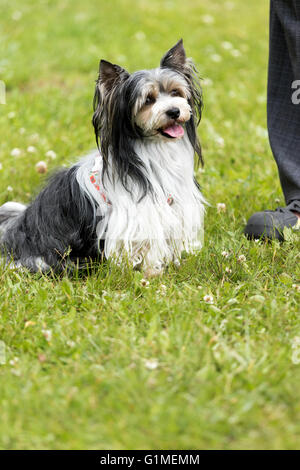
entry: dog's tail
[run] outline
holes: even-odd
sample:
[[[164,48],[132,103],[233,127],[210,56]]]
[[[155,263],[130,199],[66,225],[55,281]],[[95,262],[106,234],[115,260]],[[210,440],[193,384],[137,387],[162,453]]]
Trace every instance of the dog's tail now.
[[[1,231],[3,235],[3,233],[8,227],[26,208],[26,206],[22,204],[15,202],[7,202],[1,206],[0,207],[0,240],[1,238]]]

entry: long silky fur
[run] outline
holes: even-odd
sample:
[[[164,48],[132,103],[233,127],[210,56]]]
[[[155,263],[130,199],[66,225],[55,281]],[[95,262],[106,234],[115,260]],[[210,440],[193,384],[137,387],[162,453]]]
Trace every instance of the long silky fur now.
[[[9,211],[8,205],[3,205],[0,209],[0,221],[6,217],[6,225],[0,224],[0,239],[2,255],[11,257],[18,266],[24,266],[32,271],[45,270],[52,268],[60,270],[68,264],[80,259],[96,258],[99,254],[97,237],[95,232],[96,222],[91,202],[85,193],[81,191],[76,179],[77,166],[62,170],[52,176],[47,185],[38,195],[28,207],[24,207],[18,211]],[[66,257],[67,250],[70,250],[70,257]]]
[[[201,145],[197,133],[197,128],[201,121],[203,105],[202,90],[198,71],[192,59],[186,58],[182,39],[177,42],[177,44],[167,52],[161,60],[160,64],[161,68],[171,68],[184,77],[189,85],[191,96],[188,101],[192,109],[192,117],[186,125],[186,127],[189,139],[198,157],[198,161],[202,166],[204,162],[203,159]]]
[[[112,168],[109,164],[106,178],[103,182],[105,189],[105,193],[109,198],[111,205],[105,208],[106,212],[97,227],[98,240],[104,240],[104,253],[106,258],[115,258],[120,262],[124,255],[135,267],[143,262],[146,268],[153,267],[159,271],[166,264],[179,259],[182,251],[192,252],[201,248],[202,244],[204,207],[204,200],[193,178],[194,150],[187,136],[176,142],[136,142],[135,151],[142,157],[147,174],[153,188],[153,194],[149,193],[141,200],[141,189],[137,184],[132,184],[130,193],[125,189],[120,180],[113,182],[111,176]],[[84,172],[77,173],[77,179],[81,187],[84,188]],[[170,205],[168,201],[170,195],[175,201]]]
[[[131,91],[135,87],[134,78],[128,76],[127,72],[122,69],[117,81],[112,86],[111,90],[105,90],[101,82],[101,74],[96,83],[93,105],[94,107],[94,113],[92,121],[94,126],[97,145],[103,158],[103,181],[107,173],[109,157],[111,153],[115,172],[120,179],[125,189],[130,192],[130,187],[128,183],[128,178],[134,181],[143,189],[143,196],[151,189],[151,185],[144,172],[143,163],[134,150],[134,144],[135,140],[141,138],[138,128],[132,125],[131,110],[134,104],[136,97]]]
[[[147,268],[160,267],[179,257],[183,249],[191,251],[202,246],[199,234],[203,229],[204,200],[193,174],[195,152],[202,162],[201,149],[196,130],[201,118],[202,98],[200,83],[193,63],[186,58],[181,40],[163,58],[159,69],[135,72],[131,75],[119,66],[102,61],[95,91],[93,122],[99,153],[92,153],[68,169],[64,169],[51,177],[45,187],[28,207],[15,203],[7,203],[0,207],[0,250],[5,261],[19,267],[25,267],[33,271],[61,270],[75,263],[98,258],[103,254],[107,257],[122,258],[124,251],[134,266],[144,263]],[[189,91],[188,103],[191,109],[191,118],[186,124],[186,135],[180,140],[169,141],[148,139],[134,122],[132,111],[148,81],[159,75],[161,69],[174,72],[184,79]],[[90,179],[96,159],[101,163],[101,192],[95,189]],[[170,197],[175,199],[172,204],[168,202]]]

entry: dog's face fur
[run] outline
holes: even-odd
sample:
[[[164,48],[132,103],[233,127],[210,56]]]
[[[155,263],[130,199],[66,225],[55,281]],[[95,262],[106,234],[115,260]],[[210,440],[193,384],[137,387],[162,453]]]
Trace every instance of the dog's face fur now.
[[[128,176],[141,185],[145,191],[150,188],[141,170],[143,163],[135,153],[134,142],[138,139],[168,141],[181,139],[186,132],[191,144],[201,160],[201,149],[196,132],[196,128],[200,120],[202,107],[201,90],[194,65],[191,60],[186,58],[182,39],[177,44],[166,53],[161,60],[160,67],[152,70],[143,70],[130,74],[124,69],[117,65],[101,60],[99,74],[95,90],[93,123],[95,130],[97,143],[101,150],[106,165],[110,155],[113,163],[126,188]]]
[[[190,98],[190,91],[187,82],[179,73],[165,69],[157,69],[147,72],[137,72],[132,78],[144,82],[140,95],[136,101],[132,111],[132,116],[134,123],[141,131],[144,137],[149,138],[179,139],[183,137],[184,131],[182,125],[190,120],[192,111],[191,107],[188,102]]]

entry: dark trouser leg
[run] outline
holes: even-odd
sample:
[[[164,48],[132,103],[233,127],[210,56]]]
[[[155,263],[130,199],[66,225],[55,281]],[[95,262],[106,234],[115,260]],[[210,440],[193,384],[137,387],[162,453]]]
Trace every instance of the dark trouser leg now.
[[[268,127],[270,143],[278,168],[282,188],[287,204],[294,200],[300,200],[300,104],[293,104],[292,99],[293,90],[292,86],[293,80],[300,80],[300,0],[271,0],[270,21],[270,45],[268,87]]]

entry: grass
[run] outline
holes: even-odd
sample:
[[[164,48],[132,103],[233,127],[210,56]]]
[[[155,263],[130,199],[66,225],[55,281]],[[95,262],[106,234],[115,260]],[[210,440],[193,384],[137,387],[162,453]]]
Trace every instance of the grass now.
[[[182,449],[299,448],[300,428],[299,382],[300,370],[297,339],[300,335],[299,294],[294,285],[299,283],[299,238],[291,235],[284,245],[248,242],[241,233],[248,217],[255,211],[284,204],[275,166],[267,141],[265,104],[268,48],[268,1],[144,1],[116,0],[112,3],[97,0],[47,1],[2,0],[0,26],[0,78],[7,85],[6,105],[0,105],[0,203],[12,200],[27,202],[44,180],[34,167],[39,160],[46,160],[50,170],[61,164],[66,164],[95,145],[91,124],[91,103],[99,59],[105,58],[132,70],[157,66],[160,56],[182,36],[188,53],[194,57],[203,78],[205,106],[200,132],[206,164],[198,178],[209,203],[205,225],[205,246],[198,255],[185,257],[180,269],[170,268],[163,278],[151,281],[148,287],[141,285],[142,274],[108,265],[93,266],[87,276],[54,278],[0,269],[0,339],[6,344],[6,363],[0,366],[0,448],[5,449]],[[54,161],[44,155],[52,149],[58,155]],[[216,203],[226,203],[226,211],[218,213]],[[10,155],[12,148],[22,149],[16,158]],[[204,295],[213,295],[213,305],[204,301]],[[28,146],[35,146],[36,153],[27,152]]]

